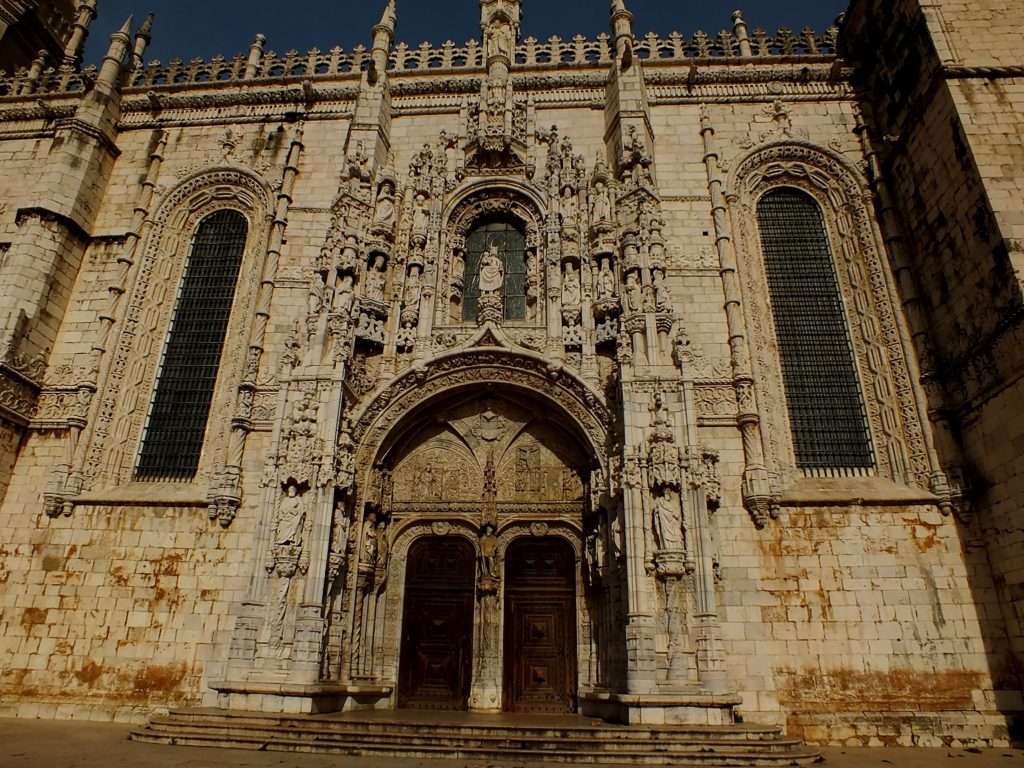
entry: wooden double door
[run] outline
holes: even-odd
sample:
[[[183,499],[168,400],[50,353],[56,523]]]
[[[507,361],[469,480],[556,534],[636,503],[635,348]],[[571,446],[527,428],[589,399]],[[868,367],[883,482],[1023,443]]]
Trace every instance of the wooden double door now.
[[[575,555],[568,543],[556,538],[530,538],[511,543],[506,553],[504,586],[503,710],[512,712],[563,713],[576,711],[576,650]],[[474,623],[475,552],[469,541],[456,537],[433,537],[416,542],[410,550],[407,570],[399,676],[398,706],[419,709],[466,710],[471,684]]]

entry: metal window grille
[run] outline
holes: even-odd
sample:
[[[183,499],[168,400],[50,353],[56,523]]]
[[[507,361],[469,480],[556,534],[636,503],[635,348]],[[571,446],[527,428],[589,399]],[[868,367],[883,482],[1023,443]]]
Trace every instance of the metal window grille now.
[[[781,359],[781,364],[798,467],[808,470],[843,469],[867,469],[874,466],[873,451],[848,329],[827,234],[820,208],[810,196],[796,189],[783,188],[769,191],[758,204],[758,216],[769,289]]]
[[[193,239],[192,250],[185,267],[166,343],[141,447],[136,477],[145,480],[187,480],[193,478],[198,467],[219,365],[247,234],[247,222],[239,212],[223,210],[206,217],[200,224]]]
[[[497,221],[478,226],[467,239],[466,270],[467,279],[463,304],[463,321],[475,321],[479,294],[479,273],[481,257],[492,244],[496,244],[505,266],[504,297],[504,319],[508,321],[525,320],[527,310],[526,294],[527,288],[526,247],[525,236],[515,225],[504,221]]]

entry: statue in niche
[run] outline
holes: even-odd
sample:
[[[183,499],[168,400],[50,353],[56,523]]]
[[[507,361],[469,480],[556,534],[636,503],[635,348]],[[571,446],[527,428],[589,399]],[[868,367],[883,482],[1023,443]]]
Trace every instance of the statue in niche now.
[[[274,539],[274,544],[282,546],[286,545],[297,546],[301,544],[302,538],[302,531],[305,520],[305,505],[296,483],[291,482],[287,485],[286,494],[280,501],[279,510]]]
[[[319,313],[323,305],[323,295],[324,283],[319,274],[314,273],[308,298],[308,315],[313,316]]]
[[[580,276],[572,263],[566,265],[564,277],[563,278],[562,291],[562,304],[563,308],[572,309],[576,309],[580,308],[582,298]]]
[[[681,551],[683,547],[681,510],[673,494],[665,493],[655,497],[654,508],[654,526],[660,549],[667,551]]]
[[[382,569],[386,569],[388,562],[390,551],[387,529],[387,522],[384,518],[377,522],[376,531],[377,552],[375,562],[378,568]]]
[[[595,185],[591,205],[591,220],[593,224],[597,224],[611,221],[611,208],[609,192],[606,184],[602,181],[598,181]]]
[[[363,542],[362,551],[360,559],[361,564],[367,565],[372,568],[377,565],[379,553],[377,518],[376,513],[370,512],[367,516],[364,523]]]
[[[384,254],[376,254],[371,268],[367,270],[365,292],[366,298],[376,301],[383,302],[386,279],[386,260]]]
[[[421,268],[419,265],[413,265],[407,278],[403,296],[403,300],[405,308],[417,308],[419,304],[422,291]]]
[[[370,178],[369,167],[369,156],[366,152],[363,141],[358,141],[355,150],[351,155],[349,159],[349,176],[354,180],[366,181]]]
[[[627,307],[630,312],[638,312],[642,311],[643,305],[643,292],[636,272],[630,272],[626,277],[626,282],[625,291],[627,302]]]
[[[353,306],[354,296],[354,277],[349,273],[345,273],[341,278],[340,284],[338,287],[334,310],[338,314],[346,316],[350,314]]]
[[[575,228],[578,214],[578,207],[577,198],[574,190],[569,186],[565,186],[562,191],[561,207],[563,220],[563,225],[569,228]]]
[[[503,289],[505,270],[503,261],[499,253],[497,244],[492,241],[488,246],[481,258],[478,283],[480,293],[498,293]]]
[[[672,419],[666,401],[664,393],[660,392],[655,392],[650,409],[653,415],[653,426],[657,429],[671,429],[672,425]]]
[[[486,522],[482,527],[480,540],[481,566],[481,581],[488,580],[498,581],[499,576],[496,559],[498,543],[494,525],[490,522]]]
[[[491,29],[489,38],[490,46],[488,53],[488,57],[499,56],[505,56],[511,60],[513,47],[513,31],[510,24],[503,22],[498,22],[493,25]]]
[[[429,229],[429,224],[430,214],[428,209],[426,196],[421,192],[416,195],[414,202],[414,206],[412,222],[412,233],[414,237],[426,239]]]
[[[382,183],[377,199],[373,222],[375,230],[389,232],[394,226],[396,213],[395,200],[395,187],[393,182],[387,180]]]
[[[452,265],[452,278],[453,282],[457,282],[461,285],[464,279],[465,267],[465,261],[462,252],[458,251],[454,254]]]
[[[655,267],[652,271],[652,279],[654,287],[655,297],[655,305],[658,312],[672,312],[672,296],[663,270]]]
[[[606,257],[601,259],[600,268],[597,279],[596,292],[597,299],[601,300],[612,299],[615,294],[615,277],[610,267],[610,259]]]

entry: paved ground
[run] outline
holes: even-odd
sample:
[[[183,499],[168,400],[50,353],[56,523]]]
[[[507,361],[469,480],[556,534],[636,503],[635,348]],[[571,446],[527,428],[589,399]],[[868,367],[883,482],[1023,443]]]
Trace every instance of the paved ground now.
[[[392,760],[351,758],[335,756],[298,755],[142,745],[127,741],[128,726],[74,721],[0,720],[0,768],[181,768],[350,768],[496,768],[496,766],[460,761]],[[828,768],[1024,768],[1024,751],[1008,750],[992,750],[979,753],[947,750],[831,749],[826,751]],[[500,768],[515,768],[511,764]]]

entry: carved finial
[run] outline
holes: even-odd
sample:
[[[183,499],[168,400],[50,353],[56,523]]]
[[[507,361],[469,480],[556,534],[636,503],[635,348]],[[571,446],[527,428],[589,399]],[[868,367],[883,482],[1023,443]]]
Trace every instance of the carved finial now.
[[[611,0],[610,10],[611,18],[611,29],[615,43],[617,58],[623,69],[628,69],[632,61],[633,15],[626,7],[625,0]]]
[[[387,67],[389,54],[396,30],[397,18],[395,0],[389,0],[379,22],[373,29],[373,38],[370,65],[367,75],[370,85],[376,84]]]
[[[395,32],[397,23],[396,0],[388,0],[381,17],[378,26],[388,28],[393,36]]]
[[[152,39],[152,31],[155,18],[155,14],[149,13],[146,18],[135,35],[135,42],[133,52],[133,67],[137,69],[142,67],[144,63],[144,55],[145,51]]]
[[[745,57],[753,56],[748,33],[748,29],[741,10],[736,10],[732,13],[733,27],[734,35],[738,43],[740,56]]]
[[[142,37],[149,41],[151,40],[153,26],[155,19],[155,14],[151,12],[147,16],[137,32],[136,37]]]
[[[129,16],[119,30],[115,31],[110,38],[110,44],[97,79],[97,86],[103,89],[112,89],[116,88],[121,78],[123,62],[131,44],[131,29],[134,17]]]

